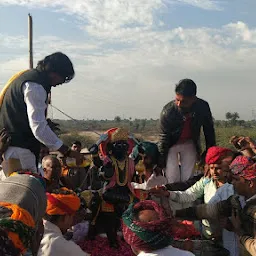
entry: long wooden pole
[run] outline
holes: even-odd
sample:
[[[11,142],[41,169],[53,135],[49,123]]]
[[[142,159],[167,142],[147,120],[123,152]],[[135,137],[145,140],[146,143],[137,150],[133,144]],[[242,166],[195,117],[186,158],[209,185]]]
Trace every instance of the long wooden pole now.
[[[28,31],[29,47],[29,68],[32,69],[33,67],[33,24],[32,17],[29,13],[28,16]]]

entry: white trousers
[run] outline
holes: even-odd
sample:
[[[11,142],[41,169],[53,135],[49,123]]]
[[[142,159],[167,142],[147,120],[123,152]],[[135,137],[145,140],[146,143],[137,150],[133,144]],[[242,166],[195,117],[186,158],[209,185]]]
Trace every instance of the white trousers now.
[[[181,144],[177,144],[173,146],[169,149],[167,160],[167,166],[166,164],[165,174],[168,181],[168,183],[180,182],[184,182],[188,180],[192,176],[196,161],[197,157],[197,154],[195,146],[193,142],[192,141],[188,141],[186,142]],[[178,165],[180,164],[181,166]]]
[[[6,177],[7,176],[9,168],[8,163],[8,159],[18,159],[20,163],[22,169],[26,169],[31,171],[33,172],[37,172],[36,162],[36,158],[34,154],[28,149],[18,147],[14,147],[10,146],[6,151],[3,156],[3,160],[2,165],[3,173]],[[2,179],[4,178],[3,176]]]

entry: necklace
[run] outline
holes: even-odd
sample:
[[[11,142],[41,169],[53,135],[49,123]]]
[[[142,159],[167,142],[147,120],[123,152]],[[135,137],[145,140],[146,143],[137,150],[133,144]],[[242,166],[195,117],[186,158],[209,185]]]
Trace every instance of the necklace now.
[[[122,171],[124,171],[124,170],[126,166],[126,158],[125,160],[121,162],[119,161],[117,161],[118,168]]]
[[[128,162],[126,157],[125,161],[121,162],[121,166],[122,165],[120,168],[120,162],[115,159],[116,158],[111,157],[112,162],[114,166],[116,177],[116,183],[120,186],[125,186],[127,184],[128,178],[128,164],[125,164]],[[120,182],[120,177],[119,170],[123,171],[121,172],[125,171],[125,177],[123,182]],[[124,168],[121,168],[122,167]]]

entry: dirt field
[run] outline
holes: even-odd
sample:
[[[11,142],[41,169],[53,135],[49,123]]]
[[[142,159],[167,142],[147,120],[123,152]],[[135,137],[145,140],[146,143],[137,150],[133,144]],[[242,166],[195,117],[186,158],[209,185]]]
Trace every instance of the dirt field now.
[[[156,134],[144,134],[136,133],[134,134],[138,139],[143,138],[143,140],[151,141],[153,142],[157,142],[158,140],[158,135]],[[97,131],[93,132],[89,131],[83,131],[78,133],[80,134],[78,135],[85,136],[89,137],[96,142],[98,140],[99,136],[98,134],[101,134],[105,132],[103,131]]]

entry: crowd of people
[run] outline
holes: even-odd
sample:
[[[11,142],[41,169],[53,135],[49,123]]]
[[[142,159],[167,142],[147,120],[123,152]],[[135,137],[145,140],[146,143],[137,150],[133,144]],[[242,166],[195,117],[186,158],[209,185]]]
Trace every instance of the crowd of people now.
[[[148,256],[183,255],[228,255],[232,256],[247,255],[256,255],[255,229],[256,203],[256,143],[250,138],[238,135],[231,138],[229,148],[218,147],[216,142],[213,118],[208,103],[197,97],[197,85],[190,79],[182,79],[175,87],[175,98],[163,108],[160,117],[160,134],[158,143],[136,140],[126,129],[119,127],[108,129],[85,154],[81,153],[82,145],[78,140],[69,146],[64,144],[54,132],[59,128],[57,124],[47,118],[48,97],[53,87],[71,81],[75,74],[72,62],[64,53],[56,52],[39,61],[36,68],[19,72],[10,79],[0,93],[0,144],[1,166],[0,199],[0,255],[31,255],[35,256],[94,255],[92,247],[86,253],[79,245],[79,241],[96,239],[98,234],[106,233],[108,246],[116,252],[120,249],[120,241],[125,241],[131,248],[131,255]],[[195,240],[207,242],[208,247],[201,247],[200,254],[196,254]],[[201,149],[200,134],[203,127],[205,142],[205,150]],[[76,231],[86,225],[84,233],[77,236]]]

